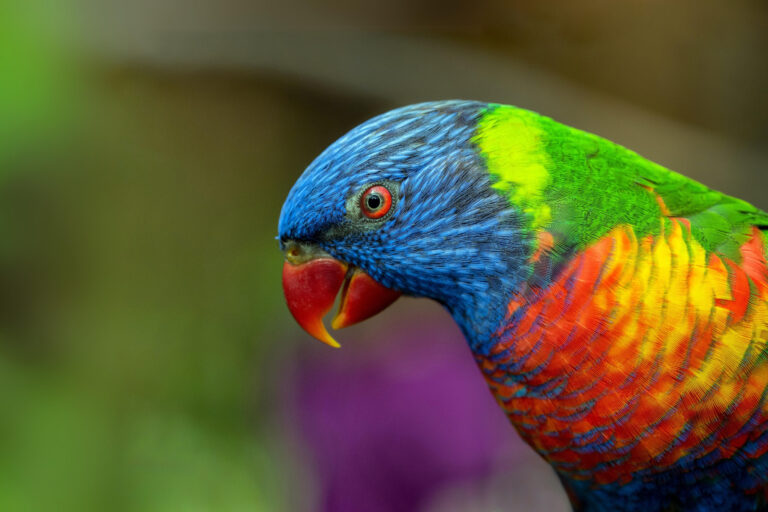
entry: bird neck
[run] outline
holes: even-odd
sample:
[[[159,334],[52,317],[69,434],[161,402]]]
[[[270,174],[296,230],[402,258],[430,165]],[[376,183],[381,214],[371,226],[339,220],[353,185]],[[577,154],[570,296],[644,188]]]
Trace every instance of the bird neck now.
[[[525,245],[512,247],[514,254],[524,253],[526,255],[514,257],[514,272],[506,271],[504,277],[489,272],[490,276],[485,279],[486,286],[480,287],[475,293],[450,296],[448,301],[442,301],[447,307],[462,330],[474,354],[486,356],[492,353],[499,342],[499,333],[509,326],[521,322],[526,314],[528,306],[552,285],[553,280],[573,258],[572,253],[561,240],[557,240],[548,232],[541,230],[536,235],[528,237]],[[558,245],[557,252],[553,251],[554,244]]]

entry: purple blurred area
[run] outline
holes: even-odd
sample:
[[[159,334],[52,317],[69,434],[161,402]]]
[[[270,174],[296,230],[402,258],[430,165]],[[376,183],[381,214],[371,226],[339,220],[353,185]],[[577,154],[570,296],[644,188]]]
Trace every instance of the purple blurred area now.
[[[366,328],[365,340],[352,338],[339,350],[301,350],[295,370],[291,399],[301,435],[313,461],[319,488],[317,510],[325,512],[390,511],[414,512],[424,510],[448,489],[464,486],[475,489],[477,501],[488,500],[488,484],[493,476],[514,470],[518,463],[530,470],[530,449],[522,444],[491,395],[460,332],[447,315],[428,308],[418,308],[425,302],[401,299],[412,310],[426,309],[418,319],[402,311],[388,311]],[[545,473],[547,469],[535,464],[533,471]],[[546,476],[539,483],[545,487],[549,483]],[[510,504],[506,509],[523,511]],[[343,340],[347,333],[337,333]]]

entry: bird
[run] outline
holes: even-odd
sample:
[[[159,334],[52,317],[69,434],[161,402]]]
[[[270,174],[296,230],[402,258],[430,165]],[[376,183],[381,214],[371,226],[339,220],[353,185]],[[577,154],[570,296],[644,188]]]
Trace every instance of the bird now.
[[[555,470],[575,511],[768,511],[768,213],[659,165],[620,145],[523,108],[479,101],[447,100],[405,106],[382,114],[352,129],[322,152],[304,171],[289,192],[279,217],[278,240],[285,257],[281,280],[288,309],[305,332],[330,345],[339,346],[322,322],[340,294],[339,308],[331,323],[335,330],[358,323],[382,311],[401,295],[429,298],[443,305],[458,325],[493,396],[521,437]]]

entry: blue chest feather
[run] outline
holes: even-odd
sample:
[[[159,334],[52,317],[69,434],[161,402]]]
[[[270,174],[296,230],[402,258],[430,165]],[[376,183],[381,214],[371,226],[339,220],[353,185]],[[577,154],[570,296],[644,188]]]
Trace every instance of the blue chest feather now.
[[[768,512],[768,495],[764,488],[768,472],[768,454],[753,460],[742,458],[724,458],[716,460],[723,455],[716,451],[704,458],[679,461],[675,467],[666,472],[654,474],[650,471],[636,473],[630,483],[616,483],[595,487],[592,482],[560,479],[573,498],[576,512]],[[767,439],[757,439],[754,444],[764,443]]]

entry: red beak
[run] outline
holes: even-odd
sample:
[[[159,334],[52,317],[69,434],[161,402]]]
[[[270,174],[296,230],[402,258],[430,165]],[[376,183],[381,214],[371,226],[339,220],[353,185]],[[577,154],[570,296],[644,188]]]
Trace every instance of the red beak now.
[[[293,316],[304,330],[317,339],[333,347],[340,346],[329,334],[323,323],[323,318],[331,309],[340,290],[341,298],[339,309],[331,324],[334,329],[346,327],[367,319],[383,310],[399,297],[400,293],[381,285],[359,269],[349,270],[348,266],[332,258],[323,257],[296,264],[286,261],[283,268],[282,282],[287,305]]]

